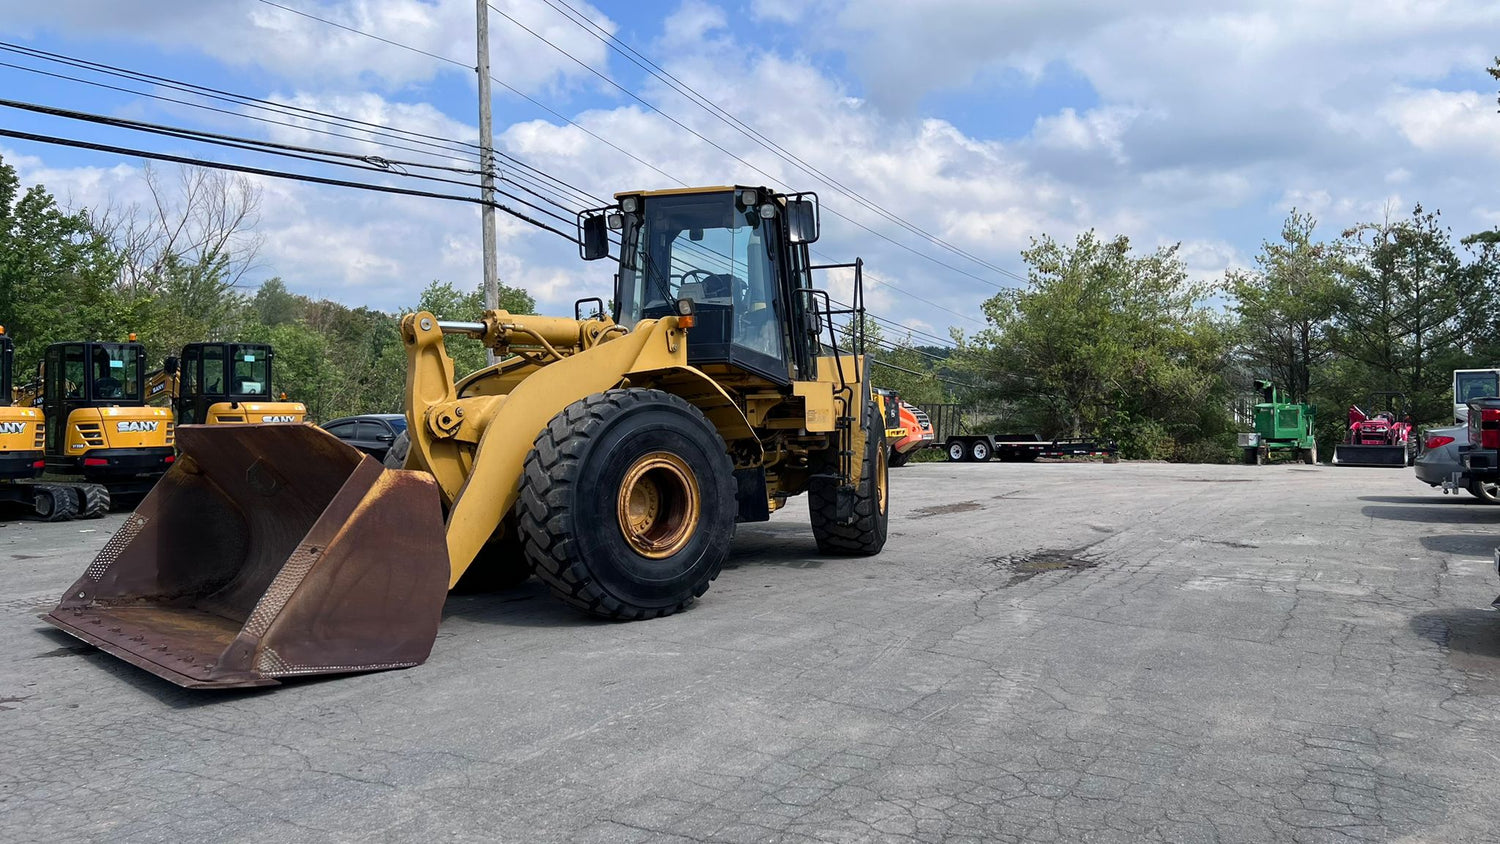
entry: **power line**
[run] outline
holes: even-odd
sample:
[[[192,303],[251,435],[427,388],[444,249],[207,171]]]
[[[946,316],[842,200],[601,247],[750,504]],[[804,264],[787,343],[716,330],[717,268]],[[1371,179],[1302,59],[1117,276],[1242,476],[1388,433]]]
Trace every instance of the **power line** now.
[[[440,150],[450,159],[467,156],[477,156],[477,145],[425,133],[397,128],[218,89],[107,64],[0,41],[0,50],[96,73],[155,85],[187,94],[289,117],[391,138]],[[309,131],[332,133],[299,124],[285,123],[241,112],[228,111],[191,102],[26,67],[7,64],[12,68],[231,115]],[[344,135],[336,136],[371,144],[367,139]],[[396,147],[431,155],[435,154],[407,147]]]
[[[344,123],[355,124],[355,130],[374,135],[405,140],[404,135],[435,138],[446,143],[474,145],[409,130],[255,98],[120,67],[0,42],[0,49],[93,72],[160,85],[183,92],[304,120],[292,111],[315,116],[318,122],[342,127]],[[0,61],[0,66],[114,91],[187,106],[216,113],[363,143],[371,143],[436,157],[437,153],[388,141],[379,142],[301,123],[291,123],[87,79]],[[542,192],[565,191],[583,197],[586,203],[602,201],[578,188],[509,154],[497,150],[496,155],[508,164],[500,179],[575,215],[578,209]],[[471,174],[480,173],[476,169],[407,161],[384,159],[390,163]],[[413,142],[441,150],[445,159],[468,152],[415,139]],[[356,156],[364,160],[378,160],[380,156]],[[288,149],[306,149],[292,145],[281,145]]]
[[[370,38],[395,47],[426,56],[460,67],[469,68],[462,62],[380,36],[306,12],[282,5],[271,0],[256,0],[262,3],[355,34]],[[685,181],[638,157],[518,90],[499,79],[491,76],[496,83],[571,126],[642,165],[682,185],[686,185]],[[915,255],[959,274],[992,286],[1003,287],[917,250],[842,214],[831,208],[827,208],[830,213],[886,241]],[[892,285],[885,285],[938,309],[971,321],[979,322],[971,318],[929,302]],[[764,171],[735,156],[733,156],[770,180],[777,181]],[[653,110],[661,112],[652,105]]]
[[[405,44],[303,11],[268,0],[256,1],[348,32],[379,41],[388,45],[426,56],[472,71],[472,67],[460,61]],[[680,184],[684,183],[657,167],[605,139],[503,81],[491,75],[492,81],[544,111],[565,122],[629,158]]]
[[[575,244],[576,240],[573,236],[499,203],[487,203],[476,197],[440,193],[415,189],[365,183],[261,168],[143,150],[95,143],[0,128],[0,136],[23,140],[157,160],[283,179],[387,193],[464,202],[475,204],[488,204],[516,218],[557,235]]]
[[[847,197],[863,203],[908,231],[1002,275],[1021,281],[1026,280],[1015,273],[976,256],[909,222],[792,153],[691,87],[613,34],[594,23],[565,0],[542,0],[551,8],[664,84],[727,125],[769,150],[783,160],[818,178]],[[569,11],[564,12],[558,4]]]
[[[348,154],[303,147],[295,147],[314,154],[287,151],[283,145],[243,138],[161,125],[9,100],[0,99],[0,106],[15,108],[102,125],[128,129],[231,148],[298,159],[322,164],[339,166],[473,188],[474,183],[443,177],[394,172],[378,165],[365,166],[342,158],[361,158]],[[573,223],[573,218],[564,217],[509,192],[497,190],[495,192],[563,223]],[[316,156],[336,156],[334,161]]]

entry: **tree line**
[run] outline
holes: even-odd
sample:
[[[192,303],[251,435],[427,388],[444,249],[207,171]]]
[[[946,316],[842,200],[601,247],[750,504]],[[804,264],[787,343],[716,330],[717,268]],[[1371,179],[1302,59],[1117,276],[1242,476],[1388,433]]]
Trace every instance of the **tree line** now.
[[[1032,430],[1044,436],[1090,435],[1116,440],[1127,458],[1215,461],[1235,459],[1236,408],[1257,378],[1272,379],[1291,399],[1316,404],[1324,449],[1343,435],[1345,408],[1379,389],[1406,392],[1418,423],[1448,422],[1451,369],[1500,365],[1500,230],[1454,236],[1438,212],[1417,205],[1408,214],[1385,217],[1324,237],[1312,215],[1292,210],[1277,236],[1263,243],[1252,267],[1211,280],[1191,279],[1177,246],[1141,251],[1126,238],[1087,231],[1066,242],[1042,235],[1023,253],[1028,283],[996,294],[981,304],[987,327],[971,334],[951,328],[952,345],[923,345],[894,327],[868,322],[873,381],[918,404],[959,403],[977,430]],[[17,344],[18,380],[25,380],[49,342],[122,339],[134,331],[157,363],[194,339],[269,342],[277,350],[275,388],[306,404],[313,419],[401,409],[405,357],[393,313],[294,294],[279,277],[247,285],[259,268],[259,191],[242,177],[201,170],[145,171],[146,202],[137,206],[72,210],[64,207],[40,184],[23,189],[13,168],[0,161],[0,318]],[[481,293],[434,280],[411,306],[447,316],[471,316],[483,309]],[[449,346],[462,374],[484,365],[484,350],[475,342]],[[534,311],[534,300],[522,289],[502,287],[502,306],[518,314]]]
[[[1325,452],[1344,435],[1347,408],[1382,390],[1405,393],[1411,417],[1420,424],[1451,424],[1451,371],[1500,365],[1500,231],[1483,231],[1456,238],[1437,212],[1417,205],[1409,213],[1351,227],[1322,240],[1313,216],[1293,209],[1276,239],[1264,241],[1252,267],[1209,281],[1192,281],[1176,245],[1140,252],[1127,239],[1084,232],[1067,244],[1042,235],[1022,255],[1029,272],[1026,286],[998,293],[982,304],[987,328],[967,336],[955,330],[956,350],[939,364],[908,357],[909,368],[930,370],[929,378],[902,377],[923,393],[972,408],[971,422],[998,430],[1034,430],[1046,436],[1091,434],[1117,441],[1128,458],[1218,462],[1235,459],[1235,432],[1247,428],[1233,410],[1248,399],[1254,379],[1270,379],[1292,400],[1317,407],[1317,432]],[[940,372],[966,382],[956,388],[938,379]]]

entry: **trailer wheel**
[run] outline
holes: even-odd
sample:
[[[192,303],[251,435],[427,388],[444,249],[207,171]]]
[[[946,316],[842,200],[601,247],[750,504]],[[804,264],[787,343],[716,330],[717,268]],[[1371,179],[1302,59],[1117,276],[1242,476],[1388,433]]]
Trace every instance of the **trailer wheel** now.
[[[991,458],[991,450],[989,445],[984,439],[976,439],[971,444],[969,450],[970,458],[976,462],[988,462]]]
[[[808,489],[810,514],[814,536],[820,552],[826,554],[867,556],[880,553],[887,538],[889,511],[887,450],[881,445],[880,422],[875,406],[871,403],[867,412],[866,440],[860,478],[855,490],[854,519],[843,525],[837,519],[838,485],[836,481],[817,479]]]
[[[517,513],[520,539],[535,572],[561,600],[597,616],[622,620],[664,616],[684,609],[705,592],[727,558],[738,509],[732,463],[723,439],[699,410],[680,397],[656,389],[613,389],[576,401],[557,414],[537,436],[525,462]]]
[[[64,521],[73,518],[77,512],[77,502],[72,490],[64,487],[48,486],[39,486],[34,489],[33,504],[36,516],[40,521],[51,522]]]
[[[948,458],[950,462],[961,462],[967,459],[967,451],[965,446],[962,441],[950,441],[947,447]]]

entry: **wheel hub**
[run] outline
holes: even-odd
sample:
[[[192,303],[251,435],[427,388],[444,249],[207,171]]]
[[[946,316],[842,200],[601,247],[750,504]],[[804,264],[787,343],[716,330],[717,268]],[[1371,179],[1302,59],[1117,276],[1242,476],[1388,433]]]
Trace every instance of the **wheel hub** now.
[[[669,452],[653,452],[637,459],[627,472],[621,484],[617,499],[617,516],[622,534],[632,549],[643,556],[654,559],[666,558],[682,550],[693,536],[700,517],[701,498],[696,476],[683,459]]]

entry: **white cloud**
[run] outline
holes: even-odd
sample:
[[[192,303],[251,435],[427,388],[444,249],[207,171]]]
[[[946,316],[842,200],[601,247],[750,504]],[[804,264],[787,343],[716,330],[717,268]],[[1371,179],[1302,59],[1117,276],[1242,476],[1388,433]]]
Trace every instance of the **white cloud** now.
[[[273,76],[301,84],[372,84],[391,91],[444,74],[460,74],[472,79],[475,56],[475,4],[466,0],[335,0],[321,3],[308,0],[276,0],[282,5],[458,62],[457,65],[397,47],[253,0],[218,0],[214,2],[149,2],[142,0],[63,0],[41,3],[30,0],[0,0],[0,31],[25,36],[47,30],[71,37],[113,38],[151,44],[170,50],[193,49],[234,67],[254,67]],[[526,0],[492,0],[494,6],[537,34],[531,35],[497,13],[491,13],[490,36],[492,74],[519,89],[533,93],[555,84],[592,78],[589,72],[538,38],[543,37],[591,67],[603,67],[607,53],[606,45],[546,5]],[[589,5],[572,4],[611,33],[616,26]]]

